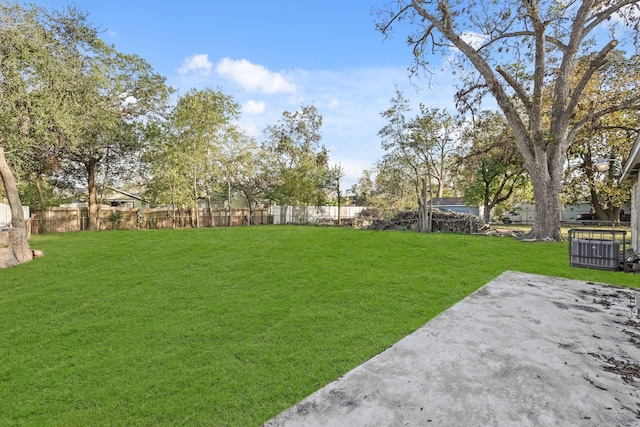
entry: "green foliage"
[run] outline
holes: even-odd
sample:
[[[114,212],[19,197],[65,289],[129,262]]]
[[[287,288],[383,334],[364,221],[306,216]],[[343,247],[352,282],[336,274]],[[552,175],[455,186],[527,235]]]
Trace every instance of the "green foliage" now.
[[[329,195],[327,202],[328,205],[335,206],[343,206],[345,199],[343,196],[342,179],[345,173],[341,164],[335,164],[327,169],[326,174],[326,182],[325,187]]]
[[[428,197],[443,197],[447,182],[451,181],[453,153],[455,145],[453,137],[454,127],[453,118],[444,110],[437,108],[429,108],[421,104],[419,113],[414,119],[407,119],[405,116],[411,109],[407,100],[400,91],[396,89],[396,95],[391,101],[391,106],[380,114],[388,122],[378,133],[382,140],[382,147],[385,151],[382,161],[377,164],[377,194],[387,198],[387,208],[380,203],[375,206],[388,210],[406,209],[418,205],[422,219],[419,227],[426,230],[430,222],[425,219],[427,214],[426,209]],[[414,200],[409,199],[411,192]]]
[[[565,201],[572,203],[589,201],[600,218],[604,220],[617,220],[620,207],[630,200],[630,187],[619,183],[622,171],[622,163],[629,154],[633,143],[637,137],[637,127],[640,120],[640,112],[636,111],[618,111],[596,120],[589,120],[577,134],[567,154],[568,166],[564,173]],[[582,104],[582,114],[601,108],[601,104],[607,102],[606,98],[612,91],[618,99],[629,99],[637,93],[637,82],[640,77],[640,58],[636,55],[626,59],[622,52],[614,51],[610,61],[597,74],[587,89],[585,98]],[[595,162],[597,157],[609,159],[610,169],[604,172],[595,171]],[[582,58],[582,63],[587,63],[591,58]]]
[[[90,225],[95,225],[97,210],[97,188],[112,184],[119,179],[128,179],[138,170],[136,161],[141,149],[140,129],[144,121],[161,114],[171,90],[166,86],[164,77],[154,73],[149,64],[138,56],[118,52],[98,38],[98,31],[88,20],[86,14],[72,7],[50,11],[37,5],[23,6],[18,3],[2,2],[0,8],[0,96],[3,100],[0,110],[0,147],[10,154],[9,160],[14,173],[26,183],[21,186],[32,194],[29,201],[43,206],[53,201],[47,191],[58,185],[58,178],[67,186],[75,186],[83,180],[89,189]]]
[[[526,174],[521,156],[519,155],[515,140],[503,116],[498,113],[485,111],[477,115],[472,122],[468,124],[463,133],[464,149],[461,155],[458,171],[460,178],[460,185],[463,190],[466,202],[471,205],[484,206],[484,220],[490,222],[490,212],[499,205],[507,202],[520,195],[530,183]]]
[[[72,8],[59,12],[50,12],[36,5],[24,7],[17,3],[1,2],[0,7],[0,96],[0,144],[4,147],[14,174],[25,179],[35,179],[60,168],[60,156],[69,136],[74,134],[77,123],[76,113],[79,105],[75,92],[75,82],[83,80],[81,65],[77,55],[77,49],[87,49],[96,36],[95,31],[87,24],[85,15]]]
[[[285,111],[277,124],[269,127],[264,131],[267,139],[263,144],[263,148],[272,164],[271,173],[264,176],[268,190],[268,197],[282,205],[321,205],[325,204],[327,197],[325,192],[329,170],[328,153],[325,147],[320,145],[321,137],[320,129],[322,125],[322,117],[318,112],[315,106],[303,106],[297,111],[293,112]]]
[[[147,122],[163,114],[171,91],[165,84],[165,78],[155,73],[150,65],[137,55],[122,54],[97,38],[89,49],[78,53],[83,65],[83,78],[75,82],[78,101],[82,108],[75,112],[78,124],[75,136],[69,139],[63,166],[67,177],[74,183],[85,179],[89,193],[89,228],[97,227],[97,200],[95,189],[113,184],[119,180],[135,177],[143,147],[144,128]]]
[[[237,131],[233,123],[239,116],[239,106],[232,97],[219,90],[208,88],[203,90],[193,89],[179,99],[168,119],[155,124],[150,130],[150,144],[146,151],[145,159],[150,166],[151,179],[147,193],[154,203],[163,203],[178,206],[195,205],[199,198],[209,199],[222,173],[220,166],[227,159],[223,154],[223,148],[234,139]]]
[[[233,179],[233,187],[240,196],[245,199],[249,207],[255,206],[258,202],[263,200],[267,191],[267,186],[265,181],[270,165],[268,155],[262,147],[258,146],[256,142],[245,135],[241,135],[240,140],[234,148],[237,155],[234,166],[231,170]]]
[[[506,270],[510,270],[637,287],[637,275],[569,267],[566,243],[524,244],[513,239],[482,236],[365,231],[308,227],[266,226],[207,229],[94,232],[33,236],[31,246],[44,250],[45,256],[23,265],[0,271],[0,419],[0,425],[168,425],[258,425],[372,357]]]
[[[124,216],[122,211],[114,211],[108,216],[108,220],[112,223],[112,228],[113,228],[120,224]]]

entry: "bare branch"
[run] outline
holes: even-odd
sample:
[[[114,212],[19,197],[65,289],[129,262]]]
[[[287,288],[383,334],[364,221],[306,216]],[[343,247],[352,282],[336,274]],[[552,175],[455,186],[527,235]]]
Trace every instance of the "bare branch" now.
[[[445,1],[439,3],[438,10],[443,13],[443,18],[440,19],[423,8],[419,1],[413,0],[412,3],[417,13],[424,19],[430,22],[469,59],[487,82],[488,89],[496,99],[507,119],[513,127],[514,132],[523,135],[527,134],[526,127],[509,97],[499,82],[497,77],[485,59],[479,53],[479,52],[466,42],[455,32],[451,26],[450,15]]]
[[[500,40],[513,38],[520,37],[534,37],[535,33],[532,31],[516,31],[518,32],[503,33],[496,37],[494,37],[481,47],[479,50],[483,49]],[[546,41],[551,43],[557,47],[563,52],[567,49],[567,45],[563,43],[560,39],[552,36],[546,35],[545,38]]]
[[[501,66],[497,66],[496,70],[507,82],[514,90],[519,98],[523,103],[528,112],[530,112],[532,105],[529,96],[524,89],[510,73]]]
[[[408,6],[403,7],[400,11],[393,16],[392,19],[387,22],[383,25],[379,24],[376,24],[376,29],[382,33],[385,37],[385,38],[389,37],[388,32],[391,27],[393,23],[400,19],[400,16],[404,14],[407,10],[411,8],[411,5],[406,5]]]
[[[587,19],[587,21],[593,20],[584,28],[586,33],[590,32],[603,22],[608,20],[614,13],[629,5],[637,3],[637,0],[624,0],[620,2],[612,5],[606,9],[598,13]]]

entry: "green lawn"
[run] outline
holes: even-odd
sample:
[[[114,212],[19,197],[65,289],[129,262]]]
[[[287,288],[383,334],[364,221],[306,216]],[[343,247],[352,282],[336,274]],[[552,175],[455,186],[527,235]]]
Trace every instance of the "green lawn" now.
[[[402,232],[379,232],[313,227],[263,226],[259,227],[142,231],[92,232],[33,236],[31,247],[44,250],[46,255],[22,266],[0,270],[0,425],[103,426],[168,425],[257,426],[381,351],[506,270],[513,270],[637,287],[639,275],[569,267],[567,243],[530,244],[498,237]]]

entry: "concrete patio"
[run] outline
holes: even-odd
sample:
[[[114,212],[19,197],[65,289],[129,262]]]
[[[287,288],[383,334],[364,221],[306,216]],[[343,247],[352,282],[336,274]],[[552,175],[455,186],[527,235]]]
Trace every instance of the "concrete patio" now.
[[[640,322],[636,310],[637,290],[579,281],[513,272],[506,272],[397,343],[266,423],[266,427],[303,426],[587,426],[640,426]]]

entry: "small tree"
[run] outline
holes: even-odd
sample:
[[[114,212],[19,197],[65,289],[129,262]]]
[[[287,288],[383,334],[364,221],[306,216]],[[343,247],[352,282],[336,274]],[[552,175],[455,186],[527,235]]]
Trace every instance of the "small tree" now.
[[[392,99],[390,108],[380,114],[389,122],[378,132],[382,139],[382,147],[389,155],[406,164],[411,172],[411,179],[413,183],[419,207],[420,221],[420,230],[424,232],[430,231],[431,223],[427,203],[427,195],[433,198],[432,189],[432,182],[436,183],[436,197],[442,197],[446,179],[451,166],[453,150],[453,118],[444,110],[420,106],[420,114],[412,120],[407,121],[405,115],[410,109],[408,102],[399,90],[396,90],[396,96]]]
[[[337,216],[337,221],[338,225],[341,225],[341,206],[343,198],[342,194],[341,185],[341,181],[345,174],[344,169],[341,164],[334,164],[329,170],[327,176],[327,188],[331,191],[335,193],[336,197],[338,211]]]
[[[199,227],[198,202],[202,197],[209,200],[211,195],[217,191],[217,184],[221,176],[220,163],[223,145],[227,143],[234,128],[233,122],[239,115],[239,106],[232,98],[221,91],[208,88],[203,90],[193,89],[178,99],[176,106],[162,125],[163,129],[148,150],[146,158],[150,163],[153,170],[151,187],[166,200],[169,195],[173,203],[183,203],[187,200],[192,209],[193,225]]]
[[[322,117],[318,112],[315,106],[303,106],[298,111],[292,112],[285,111],[279,123],[269,127],[264,131],[267,138],[262,147],[268,154],[267,158],[273,161],[268,196],[271,200],[275,200],[284,205],[323,205],[326,199],[325,190],[326,177],[328,166],[328,154],[326,148],[320,145],[321,135]]]
[[[234,179],[236,189],[239,195],[245,199],[250,210],[249,225],[253,224],[254,208],[257,207],[259,201],[265,198],[269,165],[267,154],[263,149],[259,147],[253,139],[243,135],[242,141],[241,157],[236,166]]]

